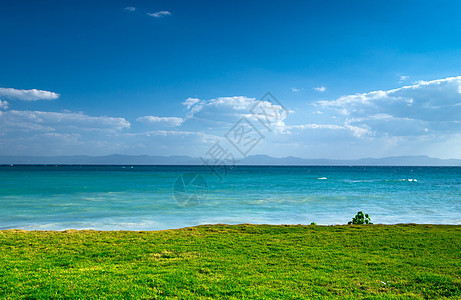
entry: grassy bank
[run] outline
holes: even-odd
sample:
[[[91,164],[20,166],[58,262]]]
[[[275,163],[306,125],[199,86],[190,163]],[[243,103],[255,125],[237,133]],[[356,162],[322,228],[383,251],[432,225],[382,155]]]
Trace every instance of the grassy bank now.
[[[317,226],[215,225],[154,232],[95,231],[29,232],[14,230],[0,231],[0,299],[51,299],[86,298],[97,299],[127,298],[140,299],[171,298],[193,299],[198,298],[260,298],[281,299],[330,298],[409,299],[446,298],[461,299],[461,226],[412,225],[336,226]]]

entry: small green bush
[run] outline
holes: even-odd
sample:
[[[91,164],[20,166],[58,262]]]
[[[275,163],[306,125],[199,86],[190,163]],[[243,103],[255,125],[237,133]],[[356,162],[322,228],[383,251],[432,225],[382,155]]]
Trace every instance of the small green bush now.
[[[348,222],[349,225],[354,224],[352,225],[369,224],[373,224],[368,214],[365,214],[361,211],[360,210],[352,220]]]

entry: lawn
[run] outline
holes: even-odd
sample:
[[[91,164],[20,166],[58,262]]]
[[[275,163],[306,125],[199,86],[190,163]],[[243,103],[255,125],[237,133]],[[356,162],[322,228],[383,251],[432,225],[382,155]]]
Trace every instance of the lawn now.
[[[62,232],[28,231],[12,230],[0,231],[0,299],[153,299],[159,298],[178,299],[316,299],[320,298],[353,299],[461,299],[461,226],[435,225],[408,225],[293,226],[245,225],[211,225],[163,231],[80,231],[70,230]]]

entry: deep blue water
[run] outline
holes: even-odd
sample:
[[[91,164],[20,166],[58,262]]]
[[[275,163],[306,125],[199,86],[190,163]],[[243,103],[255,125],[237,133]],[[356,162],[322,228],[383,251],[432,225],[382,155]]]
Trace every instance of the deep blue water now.
[[[461,224],[461,167],[347,167],[237,166],[219,178],[204,166],[54,166],[0,166],[0,229],[17,228],[33,230],[91,229],[112,230],[151,230],[183,227],[201,224],[220,223],[311,224],[345,224],[360,210],[369,213],[373,223],[410,223]]]

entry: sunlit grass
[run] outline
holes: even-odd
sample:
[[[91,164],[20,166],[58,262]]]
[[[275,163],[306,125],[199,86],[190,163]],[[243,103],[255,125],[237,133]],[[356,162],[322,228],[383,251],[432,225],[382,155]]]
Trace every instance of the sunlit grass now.
[[[63,299],[76,298],[95,299],[130,298],[134,299],[179,298],[185,299],[208,298],[305,299],[309,298],[368,299],[461,299],[461,226],[415,225],[314,226],[214,225],[155,232],[100,231],[30,232],[10,230],[0,232],[0,299]]]

